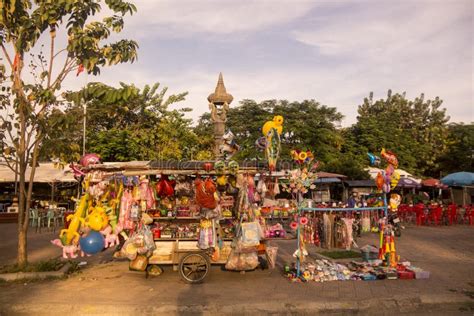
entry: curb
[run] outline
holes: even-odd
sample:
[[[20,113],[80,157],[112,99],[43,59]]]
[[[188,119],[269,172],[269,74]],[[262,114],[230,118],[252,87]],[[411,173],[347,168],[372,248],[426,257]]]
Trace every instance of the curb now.
[[[180,315],[194,314],[215,315],[227,315],[292,314],[313,315],[317,313],[326,314],[366,314],[373,315],[405,313],[416,313],[427,314],[431,312],[442,313],[463,312],[472,313],[474,309],[474,300],[451,296],[420,296],[422,297],[391,299],[372,299],[361,301],[343,301],[323,302],[293,301],[276,303],[272,302],[252,303],[245,303],[229,305],[219,305],[218,303],[210,305],[184,305],[155,303],[149,306],[125,304],[88,304],[74,305],[61,302],[26,304],[19,304],[4,306],[0,306],[0,315],[51,315],[52,310],[57,314],[80,315],[159,315],[163,314]]]
[[[9,282],[7,281],[12,281],[26,279],[35,279],[56,278],[63,277],[69,270],[71,266],[71,265],[68,261],[61,269],[57,271],[35,272],[24,272],[10,273],[0,274],[0,279]]]

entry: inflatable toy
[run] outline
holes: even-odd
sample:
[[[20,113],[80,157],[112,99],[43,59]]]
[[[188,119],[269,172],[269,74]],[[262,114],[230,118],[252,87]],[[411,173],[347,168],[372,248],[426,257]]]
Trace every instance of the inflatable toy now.
[[[264,124],[262,128],[262,132],[264,136],[268,136],[268,134],[273,128],[277,130],[278,135],[281,135],[282,134],[283,126],[282,127],[284,119],[282,116],[278,115],[276,117],[275,115],[272,121],[268,121]]]
[[[79,243],[82,251],[87,254],[95,254],[99,252],[104,249],[105,243],[104,237],[100,232],[93,230],[91,230],[88,234],[83,236],[79,239]]]

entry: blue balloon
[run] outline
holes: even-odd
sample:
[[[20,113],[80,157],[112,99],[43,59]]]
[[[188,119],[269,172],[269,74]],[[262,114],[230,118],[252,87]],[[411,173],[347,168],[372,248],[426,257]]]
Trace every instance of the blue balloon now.
[[[82,251],[87,254],[95,254],[103,250],[105,245],[105,241],[103,236],[100,232],[92,230],[88,233],[88,234],[81,237],[79,241],[80,246]]]

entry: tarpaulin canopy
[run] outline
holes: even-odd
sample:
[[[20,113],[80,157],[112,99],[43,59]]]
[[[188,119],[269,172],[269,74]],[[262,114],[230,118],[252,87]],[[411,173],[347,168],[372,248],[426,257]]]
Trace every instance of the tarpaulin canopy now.
[[[413,179],[404,177],[405,178],[400,178],[400,179],[397,185],[397,188],[419,188],[422,186],[414,180]]]
[[[451,186],[469,186],[474,184],[474,173],[470,172],[457,172],[448,175],[442,178],[441,181],[443,184]]]
[[[415,182],[419,184],[421,183],[421,179],[419,179],[414,176],[408,172],[402,169],[395,169],[395,171],[399,174],[401,178],[408,178]],[[373,167],[370,167],[363,169],[367,171],[372,179],[376,179],[378,173],[384,171],[384,169],[377,168]]]
[[[421,185],[426,187],[443,188],[447,188],[447,186],[441,183],[441,181],[437,179],[431,178],[430,178],[422,181]]]
[[[40,163],[36,168],[35,173],[34,182],[43,183],[66,182],[77,182],[71,169],[67,166],[63,169],[59,169],[55,167],[54,163]],[[15,182],[15,173],[9,167],[4,165],[0,165],[0,182]],[[25,174],[27,183],[29,181],[31,168],[28,167]],[[19,177],[17,177],[16,181],[19,181]]]

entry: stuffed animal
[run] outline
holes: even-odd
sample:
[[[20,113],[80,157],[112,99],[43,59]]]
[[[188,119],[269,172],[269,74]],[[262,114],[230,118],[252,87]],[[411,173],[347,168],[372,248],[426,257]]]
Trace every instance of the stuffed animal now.
[[[76,258],[78,257],[77,252],[79,251],[79,247],[78,246],[74,244],[68,245],[63,245],[60,239],[53,239],[55,240],[51,240],[51,242],[52,244],[62,248],[63,252],[63,253],[62,257],[65,259],[72,258]]]

